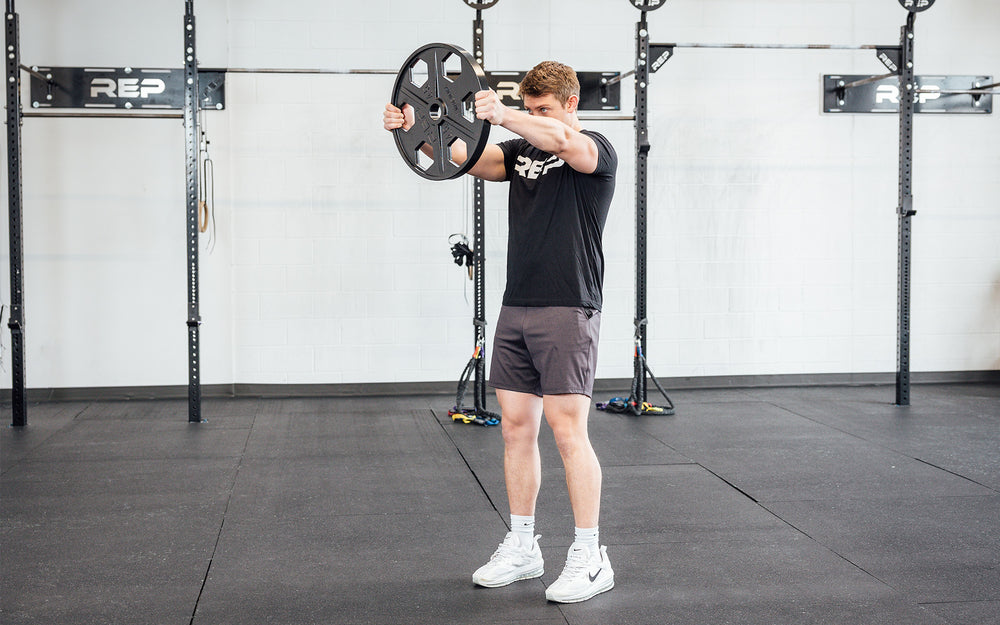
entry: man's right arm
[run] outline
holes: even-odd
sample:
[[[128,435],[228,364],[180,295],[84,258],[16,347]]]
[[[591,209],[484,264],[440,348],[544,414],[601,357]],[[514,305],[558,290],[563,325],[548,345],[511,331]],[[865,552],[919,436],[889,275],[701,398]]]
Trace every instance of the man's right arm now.
[[[476,163],[466,172],[471,175],[489,181],[502,181],[506,179],[506,174],[504,154],[501,148],[494,144],[487,144]],[[390,103],[385,106],[384,117],[384,127],[388,132],[401,128],[405,130],[414,124],[412,108],[408,108],[405,112]],[[451,150],[451,160],[460,165],[467,160],[467,151],[463,144],[453,144]],[[427,155],[433,157],[431,146],[425,145],[422,149]]]

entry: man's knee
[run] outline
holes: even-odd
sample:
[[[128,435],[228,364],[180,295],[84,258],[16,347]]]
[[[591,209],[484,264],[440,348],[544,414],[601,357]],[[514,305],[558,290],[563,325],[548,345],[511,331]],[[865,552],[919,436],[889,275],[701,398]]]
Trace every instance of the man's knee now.
[[[504,440],[507,445],[515,445],[536,444],[540,424],[542,408],[540,399],[534,396],[517,393],[503,392],[498,391],[498,397],[500,401],[502,413],[501,427]]]
[[[509,446],[518,445],[536,444],[538,433],[538,427],[534,420],[525,418],[510,418],[504,413],[501,425],[502,434],[505,444]]]
[[[551,425],[554,437],[557,447],[563,456],[574,453],[578,450],[582,449],[586,449],[590,447],[589,435],[585,426],[581,427],[575,424],[554,422]]]
[[[554,417],[549,419],[549,424],[552,430],[557,447],[564,458],[577,452],[581,449],[585,450],[590,448],[590,444],[586,420],[563,415]]]

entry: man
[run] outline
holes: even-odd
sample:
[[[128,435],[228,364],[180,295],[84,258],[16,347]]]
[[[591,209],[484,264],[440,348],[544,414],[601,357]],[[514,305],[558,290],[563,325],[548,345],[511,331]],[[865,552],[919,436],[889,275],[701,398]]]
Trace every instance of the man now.
[[[577,113],[580,89],[574,70],[557,62],[544,62],[531,69],[519,86],[526,112],[506,107],[491,89],[476,94],[476,117],[510,130],[521,137],[487,146],[469,174],[490,181],[510,181],[507,283],[495,333],[490,380],[501,406],[505,478],[511,514],[511,529],[490,560],[473,574],[474,583],[489,588],[542,576],[545,567],[534,531],[535,505],[541,481],[540,455],[537,440],[543,414],[553,431],[564,466],[576,529],[563,572],[546,591],[547,600],[565,603],[583,601],[614,587],[614,574],[598,533],[602,472],[586,429],[596,367],[604,266],[602,235],[615,185],[617,154],[604,136],[582,129]],[[411,127],[414,115],[387,104],[383,123],[387,130]],[[466,157],[459,146],[452,146],[452,160],[462,164]]]

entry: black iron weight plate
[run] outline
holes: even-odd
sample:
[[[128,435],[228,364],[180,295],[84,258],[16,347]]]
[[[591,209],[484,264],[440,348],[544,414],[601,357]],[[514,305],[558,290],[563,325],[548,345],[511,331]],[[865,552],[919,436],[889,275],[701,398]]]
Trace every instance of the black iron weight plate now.
[[[475,93],[489,88],[484,70],[467,51],[456,46],[442,43],[432,43],[419,48],[404,62],[396,79],[391,98],[392,104],[400,108],[410,105],[414,112],[414,124],[407,130],[397,129],[393,131],[396,144],[405,161],[416,174],[431,180],[444,180],[458,177],[470,169],[479,158],[488,141],[490,124],[475,117]],[[451,145],[457,141],[465,142],[467,159],[460,165],[450,160]],[[426,144],[433,150],[433,157],[426,156],[420,149]]]
[[[899,0],[899,4],[912,13],[922,12],[930,8],[936,0]]]
[[[652,11],[660,8],[666,4],[666,0],[629,0],[634,7],[644,11]]]

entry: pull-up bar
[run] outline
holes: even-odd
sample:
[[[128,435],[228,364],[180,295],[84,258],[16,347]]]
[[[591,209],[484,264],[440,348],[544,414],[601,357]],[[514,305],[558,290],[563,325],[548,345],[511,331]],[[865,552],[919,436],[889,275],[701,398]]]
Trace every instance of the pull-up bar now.
[[[925,89],[916,89],[916,93],[935,93],[943,95],[972,95],[976,96],[987,95],[999,95],[1000,91],[994,90],[1000,87],[1000,82],[982,86],[978,85],[966,90],[954,90],[950,89],[946,90],[934,89],[935,90]]]
[[[312,69],[307,68],[303,69],[287,68],[226,68],[217,70],[229,73],[254,74],[319,74],[342,75],[390,75],[394,76],[398,74],[398,70],[358,69],[349,69],[345,70],[331,69],[322,69],[318,68]]]
[[[888,78],[896,76],[897,72],[892,72],[881,75],[868,77],[863,79],[856,80],[845,84],[843,80],[838,83],[838,89],[845,91],[854,88],[878,82]]]
[[[838,44],[773,44],[751,43],[651,43],[650,47],[691,48],[716,49],[763,49],[826,50],[876,50],[893,46]]]
[[[42,74],[34,68],[31,68],[23,64],[19,64],[20,68],[40,80],[47,82],[51,82],[52,78],[51,75],[44,75]]]
[[[21,117],[36,118],[88,118],[92,119],[113,118],[170,119],[184,119],[183,113],[165,113],[143,112],[128,113],[122,112],[92,113],[62,112],[34,112],[30,111],[21,113]]]
[[[847,44],[783,44],[761,43],[647,43],[650,51],[665,50],[671,55],[674,48],[697,49],[763,49],[790,50],[840,50],[857,51],[898,49],[899,46],[866,44],[861,45]],[[611,85],[635,74],[634,69],[607,80],[606,84]],[[648,37],[648,33],[643,29],[643,37]],[[654,73],[659,66],[654,66]]]

